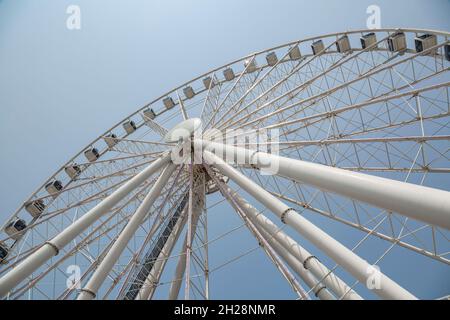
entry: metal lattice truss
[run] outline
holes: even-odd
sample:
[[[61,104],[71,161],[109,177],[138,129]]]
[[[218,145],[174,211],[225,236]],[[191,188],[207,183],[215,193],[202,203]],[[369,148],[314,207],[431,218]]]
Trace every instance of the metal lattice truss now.
[[[4,224],[0,238],[0,294],[7,299],[152,299],[159,290],[166,290],[168,299],[210,299],[210,275],[257,250],[263,251],[300,299],[361,299],[354,286],[365,284],[364,268],[369,267],[355,253],[363,243],[380,238],[388,248],[370,263],[377,264],[397,246],[444,265],[450,265],[449,220],[449,195],[450,151],[449,36],[447,32],[407,29],[380,29],[331,34],[297,41],[255,53],[208,72],[174,89],[141,108],[97,138],[71,159],[30,196]],[[208,201],[214,194],[223,196],[256,240],[257,246],[215,266],[209,266],[209,245],[221,241],[241,227],[229,226],[229,231],[210,239],[208,217],[221,202],[208,207]],[[309,179],[301,169],[302,164],[321,165],[347,177],[381,177],[379,184],[403,190],[404,186],[415,185],[409,195],[430,195],[411,210],[404,210],[401,199],[391,205],[389,199],[358,192],[357,184],[348,190],[331,178],[323,183],[318,174]],[[178,145],[164,139],[169,129],[194,116],[202,120],[203,136],[191,141],[205,158],[198,164],[173,164],[170,152]],[[351,251],[310,223],[307,217],[318,218],[350,228],[360,235]],[[411,299],[415,296],[382,274],[385,288],[374,292],[382,298]],[[257,150],[273,163],[281,159],[299,170],[281,170],[269,175],[264,172],[264,166],[248,154]],[[203,150],[211,144],[249,159],[246,163],[228,162]],[[288,224],[319,250],[311,255],[300,242],[283,231]],[[241,136],[265,132],[269,138],[252,145]],[[213,141],[217,132],[227,134],[228,140],[221,144]],[[316,258],[323,254],[337,264],[327,266]],[[356,283],[345,283],[341,277],[344,271],[354,277]],[[322,247],[317,238],[320,234],[327,239]],[[253,198],[244,200],[240,188]],[[266,211],[272,211],[279,219],[271,219]],[[277,152],[279,158],[266,157]]]

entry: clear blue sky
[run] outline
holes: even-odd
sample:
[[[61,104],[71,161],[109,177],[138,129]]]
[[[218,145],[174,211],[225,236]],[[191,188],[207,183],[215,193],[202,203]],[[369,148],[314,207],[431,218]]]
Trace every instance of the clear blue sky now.
[[[102,132],[142,105],[170,89],[210,69],[255,51],[293,40],[315,35],[352,29],[365,28],[367,5],[376,4],[381,7],[381,23],[383,27],[409,27],[450,30],[450,1],[446,0],[348,0],[342,1],[258,0],[190,0],[155,0],[151,1],[131,0],[0,0],[0,220],[5,220],[23,200],[64,162]],[[287,286],[278,276],[261,280],[266,275],[275,275],[273,271],[262,267],[256,275],[251,272],[252,264],[266,259],[263,255],[257,254],[215,280],[223,288],[212,293],[219,297],[293,297],[285,293]],[[387,262],[393,278],[398,279],[413,291],[425,292],[423,298],[431,298],[450,293],[450,276],[448,267],[436,267],[436,272],[428,273],[419,264],[410,266],[406,273],[393,258]],[[74,3],[81,7],[82,28],[78,31],[69,31],[66,27],[66,7]],[[260,282],[260,286],[253,288],[243,285],[234,295],[227,277]],[[242,237],[241,241],[251,241],[246,237]],[[225,243],[222,250],[229,248]]]

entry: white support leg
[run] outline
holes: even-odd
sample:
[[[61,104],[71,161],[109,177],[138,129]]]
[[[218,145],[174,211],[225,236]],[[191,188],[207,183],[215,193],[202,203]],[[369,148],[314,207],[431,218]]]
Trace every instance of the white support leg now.
[[[301,299],[308,300],[310,299],[309,294],[303,288],[287,267],[280,257],[280,256],[276,251],[270,244],[267,238],[260,231],[248,217],[245,212],[245,209],[241,207],[238,201],[229,193],[229,189],[215,177],[212,175],[212,177],[215,181],[221,191],[222,195],[226,198],[239,216],[245,223],[247,227],[257,240],[270,259],[283,276],[288,282]],[[205,166],[209,174],[213,174],[209,167],[210,166]]]
[[[189,300],[190,290],[190,273],[191,257],[193,233],[192,232],[192,220],[193,210],[194,176],[194,165],[191,163],[189,168],[190,172],[190,178],[189,185],[190,183],[189,193],[188,216],[187,222],[188,226],[187,227],[188,231],[187,231],[186,254],[186,265],[185,269],[186,274],[185,279],[185,300]]]
[[[284,248],[279,253],[288,263],[303,279],[309,285],[310,276],[305,273],[311,273],[316,277],[315,284],[319,281],[327,288],[334,292],[337,297],[346,300],[361,300],[362,298],[343,281],[333,273],[314,256],[301,246],[293,239],[281,230],[274,223],[241,197],[234,191],[228,187],[235,200],[240,204],[249,218],[272,245],[272,240],[275,242],[274,247],[277,253],[279,251],[275,247],[279,247]],[[292,262],[292,257],[297,262]],[[319,285],[319,288],[324,287]]]
[[[169,292],[168,300],[175,300],[178,298],[182,282],[183,276],[185,272],[186,268],[186,258],[187,246],[188,236],[186,232],[186,236],[182,248],[180,252],[180,256],[177,264],[174,279],[171,284]],[[201,207],[193,211],[192,221],[191,240],[196,232],[199,217],[201,213]]]
[[[245,159],[246,163],[254,165],[262,170],[270,163],[272,168],[276,167],[276,174],[303,183],[315,186],[320,189],[332,192],[382,208],[439,227],[450,229],[450,192],[442,190],[374,176],[319,164],[297,160],[239,147],[201,140],[195,140],[196,150],[200,150],[204,147],[210,150],[215,149],[214,153],[220,157],[227,154],[231,156],[237,155],[239,159]]]
[[[263,229],[255,225],[255,226],[273,248],[277,254],[281,256],[286,262],[300,277],[306,284],[314,292],[315,296],[322,300],[335,300],[335,298],[328,290],[324,285],[320,284],[316,278],[290,253],[278,242],[268,233]]]
[[[63,248],[74,239],[82,232],[107,212],[147,179],[160,169],[170,161],[170,154],[166,154],[155,161],[98,204],[75,222],[52,239],[48,241],[40,248],[35,252],[31,254],[13,269],[0,279],[0,297],[4,296],[13,288],[25,279],[48,260],[59,253],[59,250]]]
[[[156,289],[163,270],[172,251],[181,233],[186,222],[187,215],[186,212],[188,210],[184,210],[185,212],[182,217],[179,218],[175,226],[167,240],[156,261],[152,267],[149,274],[139,292],[137,296],[136,295],[136,300],[147,300],[151,299]]]
[[[164,170],[129,221],[115,242],[91,277],[88,282],[82,290],[77,299],[80,300],[90,300],[95,298],[98,290],[110,272],[123,251],[149,211],[154,202],[160,194],[163,188],[167,183],[169,179],[176,167],[173,163],[169,163]]]
[[[362,283],[366,284],[370,275],[368,271],[373,270],[371,265],[316,226],[261,187],[216,156],[206,150],[203,154],[204,160],[209,164],[217,168],[222,174],[226,175],[255,198],[278,216],[283,222],[297,230],[300,234],[316,246],[349,272]],[[416,299],[416,297],[400,286],[381,272],[380,277],[381,288],[373,291],[379,296],[386,299]]]

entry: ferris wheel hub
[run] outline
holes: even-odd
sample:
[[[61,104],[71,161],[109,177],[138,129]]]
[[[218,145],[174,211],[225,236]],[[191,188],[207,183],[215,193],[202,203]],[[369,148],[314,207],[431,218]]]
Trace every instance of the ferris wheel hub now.
[[[183,141],[188,138],[192,136],[196,130],[198,130],[201,126],[201,118],[191,118],[181,122],[168,131],[164,138],[165,142],[169,143],[173,143]]]

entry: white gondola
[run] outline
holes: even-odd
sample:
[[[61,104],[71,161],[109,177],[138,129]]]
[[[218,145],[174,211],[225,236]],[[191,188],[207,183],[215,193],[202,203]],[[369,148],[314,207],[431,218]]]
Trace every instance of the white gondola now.
[[[42,213],[45,209],[45,205],[43,201],[41,200],[35,200],[25,205],[25,208],[28,213],[34,218],[38,218]]]
[[[246,71],[246,73],[252,73],[256,71],[258,69],[257,64],[255,59],[251,58],[250,58],[244,61],[244,67]]]
[[[46,191],[51,195],[55,195],[56,194],[63,189],[63,185],[62,185],[61,181],[57,180],[56,180],[49,182],[45,187]]]
[[[392,35],[388,38],[388,45],[389,51],[394,52],[404,51],[407,47],[405,34],[403,32],[399,32]]]
[[[106,135],[104,138],[105,143],[106,143],[109,148],[113,148],[119,141],[114,133],[113,133]]]
[[[137,127],[134,121],[130,120],[127,121],[123,123],[123,127],[127,133],[128,134],[130,134],[136,131]]]
[[[188,86],[183,89],[183,92],[186,98],[189,99],[193,98],[195,96],[195,92],[193,88],[190,86]]]
[[[267,54],[266,57],[267,64],[270,66],[275,66],[278,61],[278,60],[277,56],[275,52],[271,52]]]
[[[450,45],[448,44],[444,46],[444,54],[447,61],[450,61]]]
[[[16,219],[8,224],[5,228],[6,233],[10,238],[14,240],[18,240],[23,234],[23,230],[27,227],[26,222],[22,219]]]
[[[95,162],[100,156],[98,150],[96,148],[93,148],[86,150],[84,153],[85,156],[89,162]]]
[[[76,164],[72,164],[74,165],[67,166],[65,169],[66,174],[72,179],[75,179],[80,173],[81,175],[81,168]]]
[[[167,97],[163,99],[163,103],[166,108],[166,109],[170,109],[174,107],[175,105],[174,101],[173,101],[172,97]]]
[[[233,70],[230,66],[229,68],[226,68],[223,72],[223,74],[226,80],[229,81],[233,80],[235,77],[235,75]]]
[[[365,49],[370,47],[373,49],[376,49],[377,47],[376,42],[377,44],[377,41],[376,34],[372,32],[364,35],[360,38],[361,45],[362,49]],[[371,47],[372,45],[374,47]]]
[[[3,263],[5,260],[9,252],[9,251],[6,245],[4,245],[1,241],[0,244],[0,263]]]
[[[323,48],[325,48],[322,40],[318,40],[314,42],[313,42],[311,46],[313,54],[316,55],[317,55],[325,49]]]
[[[298,60],[302,57],[301,56],[300,50],[298,46],[294,46],[296,47],[291,48],[288,55],[291,60]]]
[[[351,50],[351,48],[349,39],[347,35],[344,35],[336,41],[336,48],[339,53],[343,53],[347,52]]]
[[[151,108],[146,108],[142,113],[143,120],[146,121],[150,119],[150,120],[154,120],[156,118],[156,114],[154,110]]]
[[[203,83],[205,87],[205,89],[209,89],[215,87],[216,84],[215,81],[213,81],[211,76],[210,76],[203,78]]]
[[[415,46],[416,52],[421,52],[430,48],[437,45],[437,39],[436,35],[427,34],[423,34],[415,38]],[[437,49],[435,49],[431,51],[427,54],[433,55],[437,53]]]

